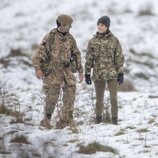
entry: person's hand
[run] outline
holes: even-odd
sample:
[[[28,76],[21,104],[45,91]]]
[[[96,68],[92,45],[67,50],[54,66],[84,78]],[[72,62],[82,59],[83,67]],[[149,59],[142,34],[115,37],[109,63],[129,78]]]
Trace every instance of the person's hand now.
[[[35,75],[36,73],[36,77],[39,79],[42,79],[43,77],[44,76],[42,71],[40,70],[36,70]]]
[[[124,81],[124,74],[123,73],[119,73],[117,79],[117,83],[118,81],[119,85],[123,83]]]
[[[84,78],[84,77],[83,73],[79,73],[79,82],[82,82]]]
[[[90,74],[85,74],[85,80],[86,84],[91,85],[92,84]]]

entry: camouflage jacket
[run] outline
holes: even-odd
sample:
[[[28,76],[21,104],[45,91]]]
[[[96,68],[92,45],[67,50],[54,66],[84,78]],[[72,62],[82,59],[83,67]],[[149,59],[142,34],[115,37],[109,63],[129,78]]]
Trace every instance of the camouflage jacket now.
[[[51,32],[44,37],[40,45],[39,45],[34,57],[33,58],[33,65],[35,69],[36,70],[41,69],[43,61],[45,61],[48,57],[48,55],[50,59],[49,64],[48,66],[51,71],[51,73],[47,76],[46,74],[45,77],[47,81],[47,78],[52,78],[53,82],[59,84],[64,80],[69,84],[74,84],[75,82],[75,78],[71,70],[70,65],[70,60],[72,52],[74,55],[75,53],[76,61],[76,68],[79,73],[81,73],[84,71],[83,70],[81,62],[81,54],[76,44],[76,42],[72,35],[69,33],[67,33],[64,35],[58,32],[57,29],[53,29]],[[46,73],[44,72],[43,72],[44,74]]]
[[[124,63],[124,57],[122,51],[121,46],[118,39],[109,31],[109,33],[107,34],[102,34],[96,33],[96,34],[89,42],[86,55],[85,72],[85,74],[91,74],[91,70],[93,67],[93,74],[92,78],[94,81],[99,80],[105,80],[116,79],[118,74],[119,73],[123,73],[124,69],[123,65]]]

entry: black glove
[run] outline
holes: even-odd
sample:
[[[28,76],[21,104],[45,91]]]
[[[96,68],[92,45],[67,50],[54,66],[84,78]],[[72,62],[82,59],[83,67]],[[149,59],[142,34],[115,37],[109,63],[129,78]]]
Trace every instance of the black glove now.
[[[90,75],[89,74],[85,74],[85,80],[86,84],[91,85],[92,84]]]
[[[117,83],[118,81],[119,85],[123,83],[124,81],[124,74],[123,73],[119,73],[117,79]]]

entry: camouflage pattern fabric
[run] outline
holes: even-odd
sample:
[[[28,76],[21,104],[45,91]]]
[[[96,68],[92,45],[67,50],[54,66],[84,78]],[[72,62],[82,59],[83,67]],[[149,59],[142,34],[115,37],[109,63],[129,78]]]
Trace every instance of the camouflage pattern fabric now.
[[[52,79],[53,82],[57,84],[63,84],[63,81],[68,84],[70,85],[75,84],[75,78],[71,70],[70,63],[71,65],[70,59],[72,51],[76,56],[77,58],[77,65],[76,63],[77,71],[82,74],[83,70],[81,62],[81,54],[76,44],[76,42],[72,35],[68,33],[65,36],[60,33],[55,29],[53,29],[50,33],[46,35],[39,46],[35,55],[33,58],[33,65],[36,70],[41,69],[42,63],[42,61],[46,60],[47,56],[47,53],[45,52],[50,52],[50,62],[48,66],[48,69],[51,69]]]
[[[46,109],[46,114],[50,114],[54,112],[55,106],[57,104],[61,88],[63,91],[63,96],[62,100],[64,105],[61,110],[60,115],[61,118],[59,118],[65,121],[65,122],[69,122],[72,118],[73,110],[73,106],[75,101],[75,97],[76,87],[75,85],[69,85],[65,84],[62,88],[61,86],[63,85],[56,85],[50,84],[49,86],[45,85],[43,88],[46,95],[45,102],[46,102],[46,106],[45,111]],[[51,84],[51,81],[50,82]]]
[[[43,61],[46,61],[48,57],[48,53],[46,52],[49,52],[50,57],[49,64],[46,63],[45,69],[42,69],[44,75],[45,75],[43,79],[43,89],[46,95],[46,113],[49,114],[53,113],[55,106],[56,105],[58,101],[59,95],[61,88],[63,91],[63,101],[64,107],[62,111],[65,111],[67,114],[67,111],[73,111],[73,106],[75,99],[75,88],[76,80],[74,75],[72,71],[71,72],[70,61],[71,53],[75,54],[76,58],[77,58],[76,65],[77,70],[79,73],[83,73],[83,70],[81,62],[81,54],[76,44],[76,42],[72,35],[69,33],[65,33],[65,35],[62,34],[57,31],[57,29],[53,29],[50,33],[46,35],[39,46],[35,55],[33,58],[33,65],[36,71],[41,69],[43,66]],[[63,115],[65,115],[66,114],[61,114],[65,117],[68,117]],[[48,72],[50,73],[46,73],[46,71]]]
[[[89,42],[86,55],[85,72],[85,74],[91,74],[91,70],[93,67],[93,74],[92,78],[94,81],[99,80],[103,80],[103,81],[117,78],[118,73],[123,73],[124,69],[123,65],[124,63],[124,57],[122,51],[121,46],[118,39],[109,31],[109,33],[107,34],[101,34],[97,33]]]

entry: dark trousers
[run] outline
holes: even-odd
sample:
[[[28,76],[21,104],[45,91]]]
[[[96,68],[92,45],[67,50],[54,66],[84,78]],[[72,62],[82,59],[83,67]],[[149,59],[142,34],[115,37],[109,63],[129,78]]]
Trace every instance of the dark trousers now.
[[[113,79],[114,80],[102,81],[96,81],[94,82],[96,95],[96,116],[102,116],[103,110],[104,99],[104,95],[106,83],[108,84],[108,88],[110,93],[111,111],[111,116],[114,117],[118,117],[118,110],[117,95],[117,80]]]

